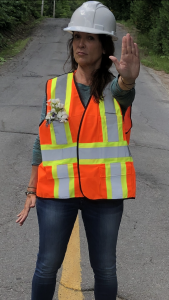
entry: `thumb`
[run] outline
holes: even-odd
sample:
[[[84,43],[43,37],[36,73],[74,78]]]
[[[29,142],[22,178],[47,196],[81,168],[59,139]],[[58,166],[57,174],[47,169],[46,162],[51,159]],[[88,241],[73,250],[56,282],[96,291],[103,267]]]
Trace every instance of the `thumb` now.
[[[118,68],[120,63],[119,63],[118,59],[114,56],[110,56],[108,57],[112,60],[115,65],[116,69]]]

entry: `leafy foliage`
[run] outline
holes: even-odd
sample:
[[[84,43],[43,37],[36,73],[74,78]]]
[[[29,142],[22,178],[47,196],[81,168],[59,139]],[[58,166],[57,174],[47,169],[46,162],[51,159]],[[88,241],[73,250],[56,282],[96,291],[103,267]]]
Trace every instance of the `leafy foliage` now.
[[[82,0],[73,0],[75,1],[67,0],[58,0],[56,3],[56,17],[61,18],[70,18],[74,11],[80,6],[81,6],[84,1]]]
[[[126,21],[128,20],[140,31],[138,36],[140,40],[139,44],[148,49],[152,49],[153,53],[168,56],[169,46],[169,1],[163,0],[120,0],[116,1],[112,0],[104,0],[104,4],[110,8],[114,14],[117,20],[122,20]],[[148,41],[149,45],[146,45]]]
[[[156,53],[163,54],[167,56],[169,56],[169,2],[164,0],[162,2],[162,6],[159,10],[159,14],[160,15],[156,16],[154,27],[150,30],[150,34],[149,34],[151,39],[151,43],[155,52]]]
[[[159,8],[161,5],[161,0],[158,0],[158,2],[150,0],[135,0],[131,3],[130,8],[130,18],[133,23],[136,27],[138,29],[143,33],[147,32],[152,28],[154,24],[154,20],[157,14],[158,14]]]
[[[102,0],[104,1],[100,1],[104,4],[112,11],[115,16],[116,20],[125,20],[125,21],[129,19],[130,17],[130,5],[133,0],[120,0],[116,1],[110,0]]]
[[[15,26],[20,23],[24,23],[25,21],[29,19],[30,15],[36,18],[40,17],[40,5],[41,1],[37,0],[32,1],[20,0],[1,0],[0,3],[0,29],[12,29],[13,26]]]

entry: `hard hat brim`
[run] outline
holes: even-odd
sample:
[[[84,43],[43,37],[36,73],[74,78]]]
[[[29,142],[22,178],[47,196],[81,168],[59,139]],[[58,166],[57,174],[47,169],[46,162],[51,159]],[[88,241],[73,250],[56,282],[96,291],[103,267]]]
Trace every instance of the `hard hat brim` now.
[[[107,31],[100,30],[93,28],[86,27],[76,26],[70,26],[72,27],[67,27],[63,29],[63,30],[68,32],[72,34],[75,31],[79,32],[83,32],[95,34],[103,34],[112,36],[113,41],[117,41],[118,39],[118,37],[117,37],[115,32],[113,30],[111,33]]]

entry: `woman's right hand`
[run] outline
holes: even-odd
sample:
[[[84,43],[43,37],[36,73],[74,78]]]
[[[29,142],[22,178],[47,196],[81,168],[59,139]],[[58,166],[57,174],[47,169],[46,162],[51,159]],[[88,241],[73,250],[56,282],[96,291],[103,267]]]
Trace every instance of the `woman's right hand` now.
[[[18,219],[17,218],[16,223],[19,223],[20,226],[22,226],[28,215],[31,208],[35,207],[36,201],[36,195],[32,194],[29,194],[29,196],[28,194],[25,202],[24,209],[17,215]]]

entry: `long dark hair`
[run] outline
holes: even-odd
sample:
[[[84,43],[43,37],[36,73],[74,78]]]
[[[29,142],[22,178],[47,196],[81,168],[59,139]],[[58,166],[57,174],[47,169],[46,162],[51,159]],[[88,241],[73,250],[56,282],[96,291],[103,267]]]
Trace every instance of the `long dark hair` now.
[[[92,77],[91,88],[91,93],[94,97],[96,102],[99,103],[99,99],[103,100],[103,91],[105,87],[115,76],[109,70],[113,63],[109,58],[110,55],[114,55],[115,48],[111,36],[100,34],[98,36],[104,50],[105,54],[102,54],[102,59],[101,63],[100,68],[95,71],[94,72]],[[68,40],[68,45],[67,43],[69,53],[66,61],[64,65],[70,60],[71,64],[71,70],[69,71],[73,72],[77,69],[78,65],[74,58],[73,51],[73,37]]]

